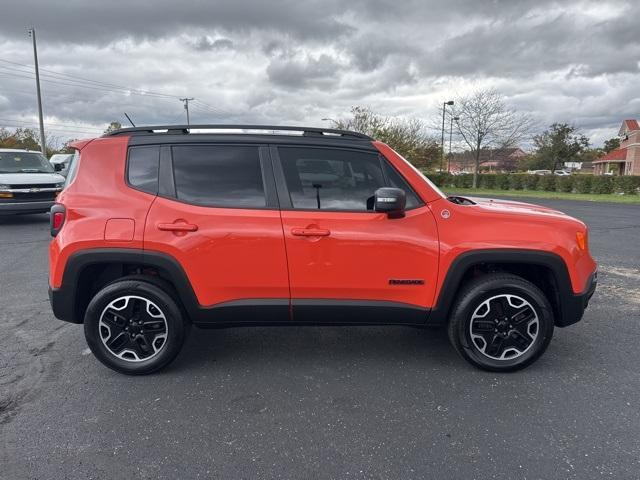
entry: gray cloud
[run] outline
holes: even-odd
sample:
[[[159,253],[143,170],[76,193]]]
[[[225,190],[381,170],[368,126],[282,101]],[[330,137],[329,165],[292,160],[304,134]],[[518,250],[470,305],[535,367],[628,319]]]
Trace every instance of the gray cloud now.
[[[531,113],[541,125],[564,120],[583,128],[597,142],[616,133],[616,126],[623,117],[640,117],[640,37],[631,0],[496,0],[479,2],[475,0],[406,0],[400,3],[389,0],[318,0],[181,2],[158,0],[96,2],[23,0],[4,7],[0,22],[0,125],[24,125],[35,122],[33,80],[28,68],[1,60],[30,65],[32,60],[25,27],[32,24],[38,28],[45,112],[51,131],[78,136],[129,113],[140,123],[171,123],[185,120],[180,96],[196,97],[190,116],[197,122],[321,123],[321,118],[344,115],[352,105],[362,104],[388,115],[400,114],[430,120],[442,100],[477,88],[494,87],[505,94],[511,106]],[[126,87],[131,90],[74,80],[79,77]],[[154,92],[143,96],[140,90]]]
[[[223,49],[230,49],[234,47],[234,43],[230,40],[226,38],[219,38],[214,40],[207,35],[203,35],[197,40],[192,44],[195,49],[202,51],[207,51]]]
[[[338,74],[341,68],[339,64],[335,59],[328,55],[323,54],[316,58],[310,56],[298,57],[291,57],[283,56],[272,59],[266,71],[270,81],[274,84],[283,87],[294,89],[299,89],[313,86],[329,88],[337,83],[338,79]]]

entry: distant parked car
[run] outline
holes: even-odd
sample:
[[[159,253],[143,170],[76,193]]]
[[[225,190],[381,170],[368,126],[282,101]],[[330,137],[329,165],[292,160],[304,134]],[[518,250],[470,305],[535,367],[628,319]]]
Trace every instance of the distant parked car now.
[[[561,176],[570,176],[571,174],[570,172],[563,170],[554,170],[554,175]]]
[[[58,193],[63,189],[65,178],[55,172],[54,168],[40,152],[12,149],[0,149],[0,215],[26,213],[41,213],[48,212],[55,200]]]
[[[58,172],[65,177],[68,170],[68,165],[69,167],[70,162],[74,155],[72,154],[55,154],[50,157],[49,161],[54,168],[56,172]]]
[[[553,171],[549,170],[545,170],[541,169],[542,170],[531,170],[526,173],[540,175],[551,175]]]

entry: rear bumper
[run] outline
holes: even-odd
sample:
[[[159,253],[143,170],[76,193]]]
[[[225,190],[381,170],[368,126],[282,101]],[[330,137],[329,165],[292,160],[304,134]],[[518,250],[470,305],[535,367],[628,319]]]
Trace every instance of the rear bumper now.
[[[48,201],[15,202],[8,203],[4,202],[0,203],[0,215],[24,214],[31,213],[41,213],[48,212],[55,202],[53,199]]]
[[[588,304],[596,289],[597,283],[597,270],[591,274],[584,291],[579,294],[573,294],[566,298],[559,298],[560,302],[561,313],[560,318],[556,319],[556,326],[563,327],[571,325],[580,321]]]

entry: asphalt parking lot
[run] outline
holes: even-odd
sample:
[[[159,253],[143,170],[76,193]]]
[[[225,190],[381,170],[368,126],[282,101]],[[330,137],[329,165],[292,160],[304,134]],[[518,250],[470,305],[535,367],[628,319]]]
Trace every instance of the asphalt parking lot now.
[[[584,220],[591,227],[591,251],[600,264],[599,286],[581,324],[557,330],[546,354],[527,370],[502,376],[473,369],[453,352],[443,331],[395,327],[243,328],[214,331],[194,330],[177,360],[161,373],[145,377],[127,377],[106,369],[88,352],[81,326],[66,324],[53,318],[47,298],[48,217],[44,214],[0,219],[0,479],[132,478],[308,479],[515,478],[538,479],[640,478],[640,206],[536,200]]]

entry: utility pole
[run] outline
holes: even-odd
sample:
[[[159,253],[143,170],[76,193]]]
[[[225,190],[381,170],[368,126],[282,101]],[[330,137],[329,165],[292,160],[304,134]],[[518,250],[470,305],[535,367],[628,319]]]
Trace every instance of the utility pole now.
[[[44,127],[41,94],[39,72],[39,67],[38,62],[36,40],[36,35],[35,28],[31,27],[28,32],[32,39],[35,69],[36,87],[37,93],[37,97],[39,120],[40,138],[41,148],[42,154],[46,156],[46,148]]]
[[[186,111],[187,123],[187,125],[190,125],[189,112],[189,101],[191,101],[195,99],[193,98],[180,98],[180,101],[184,102],[184,107]]]

